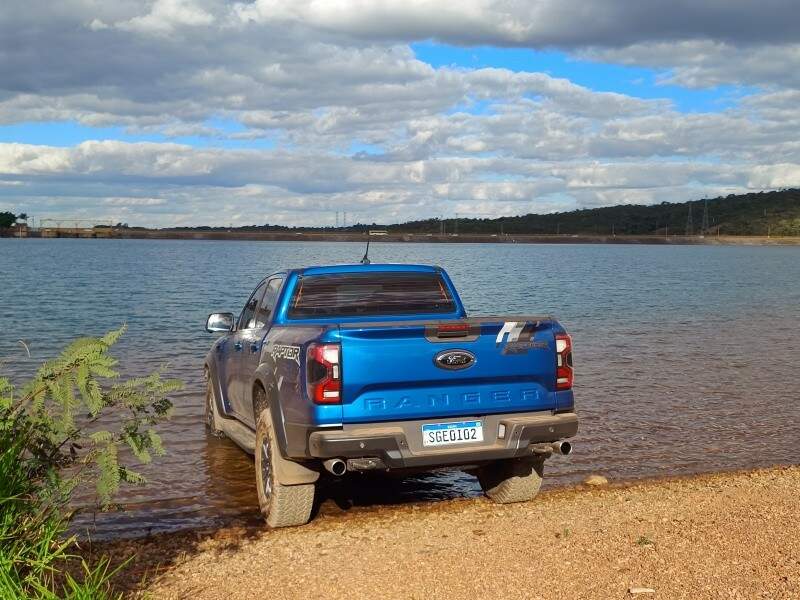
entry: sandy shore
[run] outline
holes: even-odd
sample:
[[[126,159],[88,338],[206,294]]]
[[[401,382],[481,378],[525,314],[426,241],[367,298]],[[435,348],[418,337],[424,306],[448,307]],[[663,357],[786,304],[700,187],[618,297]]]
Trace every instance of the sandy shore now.
[[[617,487],[584,487],[546,492],[532,502],[501,507],[481,498],[343,511],[326,509],[308,526],[270,532],[254,523],[207,533],[193,532],[98,546],[99,551],[112,552],[115,558],[139,554],[121,583],[149,598],[237,599],[262,598],[553,598],[800,598],[800,466],[741,473],[709,475],[686,479],[647,482]]]

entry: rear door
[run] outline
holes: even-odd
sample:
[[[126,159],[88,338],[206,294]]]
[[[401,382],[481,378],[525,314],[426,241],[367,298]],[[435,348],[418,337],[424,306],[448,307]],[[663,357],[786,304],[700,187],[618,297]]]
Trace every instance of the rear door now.
[[[283,280],[282,276],[268,279],[265,291],[257,306],[252,326],[242,331],[240,341],[242,346],[239,364],[240,372],[240,395],[241,401],[237,412],[247,424],[255,426],[252,410],[252,388],[255,372],[259,365],[263,341],[267,333],[272,320],[272,315]]]
[[[227,388],[228,398],[234,413],[240,416],[244,414],[241,410],[244,404],[242,378],[242,364],[246,357],[246,340],[252,336],[252,330],[256,328],[256,314],[267,285],[266,281],[259,284],[250,297],[240,315],[236,330],[231,336],[229,342],[231,346],[226,354],[225,384]]]
[[[350,423],[467,416],[556,409],[555,378],[556,361],[553,321],[534,317],[503,318],[499,317],[414,324],[370,324],[341,326],[343,389],[343,422]]]

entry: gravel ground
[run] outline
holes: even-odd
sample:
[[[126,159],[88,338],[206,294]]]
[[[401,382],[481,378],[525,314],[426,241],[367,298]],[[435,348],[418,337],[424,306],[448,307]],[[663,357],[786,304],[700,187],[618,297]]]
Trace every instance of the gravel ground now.
[[[800,598],[800,466],[740,473],[707,475],[688,479],[646,482],[622,487],[581,487],[543,493],[533,502],[500,506],[481,498],[343,511],[326,509],[307,527],[269,531],[253,524],[204,533],[191,532],[96,547],[117,557],[139,554],[125,576],[134,596],[162,599],[339,598],[532,598]]]

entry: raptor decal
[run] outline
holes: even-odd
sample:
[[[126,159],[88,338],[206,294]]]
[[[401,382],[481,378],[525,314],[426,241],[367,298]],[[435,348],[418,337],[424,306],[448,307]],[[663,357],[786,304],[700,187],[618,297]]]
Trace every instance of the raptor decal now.
[[[283,359],[296,362],[299,366],[300,347],[291,345],[275,344],[271,349],[271,356],[275,362],[279,359]]]

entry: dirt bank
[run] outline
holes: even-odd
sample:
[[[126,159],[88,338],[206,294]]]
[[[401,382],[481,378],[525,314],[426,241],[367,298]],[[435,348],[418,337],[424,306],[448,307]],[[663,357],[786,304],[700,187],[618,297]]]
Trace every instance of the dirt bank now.
[[[117,556],[139,554],[125,581],[152,598],[234,599],[257,598],[550,598],[631,598],[630,588],[650,588],[632,595],[644,598],[800,598],[800,466],[733,474],[710,475],[680,480],[648,482],[622,487],[568,489],[543,493],[534,503],[500,506],[478,499],[341,511],[326,509],[307,527],[267,532],[254,523],[210,533],[181,534],[97,547]]]

